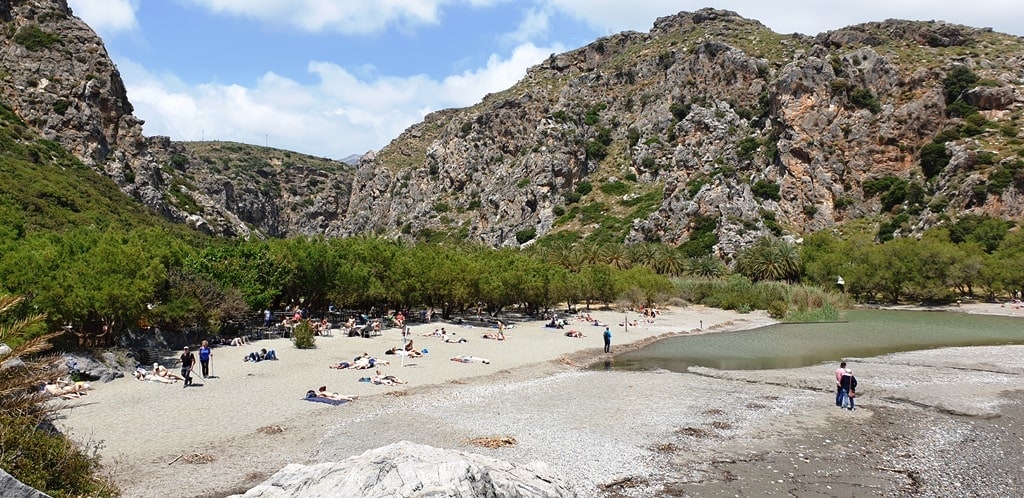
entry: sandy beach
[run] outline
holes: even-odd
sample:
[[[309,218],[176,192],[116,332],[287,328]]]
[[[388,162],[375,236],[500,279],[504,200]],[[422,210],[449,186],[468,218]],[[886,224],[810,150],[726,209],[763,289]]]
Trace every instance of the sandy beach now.
[[[939,496],[951,480],[968,478],[938,471],[940,451],[969,451],[966,439],[993,456],[991,448],[1006,445],[1007,453],[983,469],[1002,481],[988,490],[1019,489],[1023,472],[1019,438],[1010,442],[1009,431],[1023,423],[1020,392],[1024,387],[1024,346],[951,348],[855,359],[859,378],[871,385],[856,412],[835,409],[829,377],[834,365],[767,371],[721,371],[697,368],[688,373],[606,371],[579,367],[603,360],[601,328],[582,322],[569,325],[588,337],[577,339],[537,322],[524,322],[507,331],[507,341],[480,339],[489,329],[441,323],[412,326],[416,348],[430,351],[425,357],[404,360],[382,352],[403,342],[396,328],[376,338],[318,337],[316,350],[296,350],[287,339],[258,341],[248,346],[215,348],[210,377],[187,389],[126,378],[100,385],[65,411],[59,423],[75,440],[98,442],[108,473],[129,497],[223,496],[246,491],[289,463],[332,462],[400,440],[476,452],[515,462],[545,461],[587,496],[707,496],[802,491],[834,496],[921,494]],[[614,353],[670,335],[745,329],[773,323],[764,313],[743,314],[692,306],[665,310],[655,323],[623,328],[623,313],[591,310],[593,317],[612,326]],[[365,352],[392,363],[379,368],[408,382],[394,387],[359,382],[373,371],[327,368]],[[320,385],[360,399],[338,406],[305,401],[303,393]],[[494,449],[473,446],[471,437],[513,436],[518,444]],[[261,348],[276,349],[279,361],[242,362],[245,353]],[[447,343],[424,335],[441,325],[469,342]],[[490,359],[490,363],[457,363],[449,359],[462,354]],[[837,420],[845,432],[863,435],[854,439],[835,438]],[[860,456],[854,460],[835,458],[837,450]],[[937,477],[922,484],[931,471]]]

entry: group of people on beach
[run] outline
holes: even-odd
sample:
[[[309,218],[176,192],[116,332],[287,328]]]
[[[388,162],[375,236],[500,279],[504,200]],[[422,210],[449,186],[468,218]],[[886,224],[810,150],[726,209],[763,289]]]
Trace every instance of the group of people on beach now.
[[[86,394],[86,391],[93,389],[88,382],[78,382],[66,379],[56,379],[43,385],[42,390],[49,395],[57,398],[70,399],[78,398]]]
[[[855,410],[855,400],[856,396],[857,380],[853,374],[852,369],[848,367],[846,361],[841,361],[839,367],[835,370],[836,392],[836,406],[850,410]]]

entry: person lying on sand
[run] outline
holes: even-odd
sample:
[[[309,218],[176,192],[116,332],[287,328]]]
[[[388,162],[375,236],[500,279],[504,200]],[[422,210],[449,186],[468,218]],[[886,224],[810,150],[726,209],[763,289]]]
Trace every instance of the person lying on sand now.
[[[87,390],[91,389],[90,385],[86,383],[70,383],[59,378],[51,383],[44,384],[43,390],[53,396],[68,399],[78,398],[86,394]]]
[[[451,361],[462,363],[468,363],[481,362],[485,364],[489,364],[490,360],[489,359],[471,356],[459,356],[451,358]]]
[[[505,337],[502,331],[499,330],[498,332],[493,334],[491,333],[486,333],[482,335],[482,338],[487,339],[492,339],[501,341],[505,340]]]
[[[153,375],[159,377],[165,378],[174,381],[180,380],[184,381],[184,378],[177,374],[169,370],[165,367],[157,363],[153,363]]]
[[[358,395],[342,395],[336,392],[328,392],[326,386],[320,386],[317,391],[307,391],[307,397],[313,397],[308,393],[313,393],[315,397],[319,397],[333,400],[344,401],[353,401],[358,399]]]
[[[134,377],[138,380],[147,381],[151,381],[168,384],[172,384],[176,382],[176,380],[171,378],[159,376],[140,367],[138,367],[134,373]]]
[[[575,338],[582,338],[586,337],[583,333],[577,330],[570,330],[566,332],[565,331],[565,336]]]
[[[377,370],[375,375],[371,377],[371,383],[379,385],[405,384],[408,383],[400,379],[393,375],[386,375],[382,374],[380,370]]]

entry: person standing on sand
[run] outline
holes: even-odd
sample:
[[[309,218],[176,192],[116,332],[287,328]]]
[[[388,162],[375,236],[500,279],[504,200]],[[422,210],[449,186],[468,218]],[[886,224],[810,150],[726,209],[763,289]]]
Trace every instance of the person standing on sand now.
[[[199,352],[199,360],[201,365],[202,375],[205,380],[209,375],[209,364],[212,353],[211,349],[208,344],[209,341],[203,340],[200,347]]]
[[[184,379],[184,387],[191,386],[192,382],[191,372],[194,366],[196,359],[194,354],[190,351],[188,346],[184,346],[180,360],[182,365],[181,370],[181,374]]]
[[[836,384],[836,407],[842,407],[843,396],[841,383],[843,375],[845,375],[845,371],[848,364],[844,361],[841,361],[840,365],[835,371],[834,375]]]
[[[853,375],[852,369],[846,368],[840,382],[843,401],[842,402],[841,407],[850,410],[855,410],[855,391],[858,383],[856,379]]]
[[[607,325],[603,333],[604,343],[604,353],[610,353],[610,349],[612,333],[609,327]]]

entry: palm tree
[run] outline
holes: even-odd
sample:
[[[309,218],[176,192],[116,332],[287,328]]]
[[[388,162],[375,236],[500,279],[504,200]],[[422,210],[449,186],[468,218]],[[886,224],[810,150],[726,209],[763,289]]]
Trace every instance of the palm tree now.
[[[51,397],[40,389],[42,385],[65,373],[62,367],[63,358],[58,355],[40,356],[51,347],[50,341],[61,333],[53,333],[31,338],[27,337],[31,327],[44,319],[43,314],[13,320],[5,320],[0,323],[0,416],[8,417],[25,417],[40,421],[44,420],[56,410],[59,406],[47,402]],[[0,317],[12,311],[21,303],[23,297],[0,295]]]
[[[645,266],[654,270],[657,258],[657,249],[653,243],[645,242],[629,246],[627,250],[629,258],[633,266]]]
[[[687,267],[687,273],[695,277],[710,278],[717,278],[722,276],[726,273],[726,269],[723,263],[715,256],[709,254],[688,259]]]
[[[611,243],[603,245],[602,249],[604,256],[604,261],[608,264],[618,269],[623,270],[627,269],[630,266],[628,256],[625,247],[619,243]]]
[[[796,281],[799,277],[800,260],[799,253],[794,245],[775,237],[767,236],[760,239],[752,246],[743,251],[737,258],[736,271],[753,281],[772,280],[785,280],[791,282]]]
[[[677,248],[659,243],[655,248],[656,250],[655,269],[658,273],[675,277],[680,275],[684,272],[685,266],[685,258]]]

